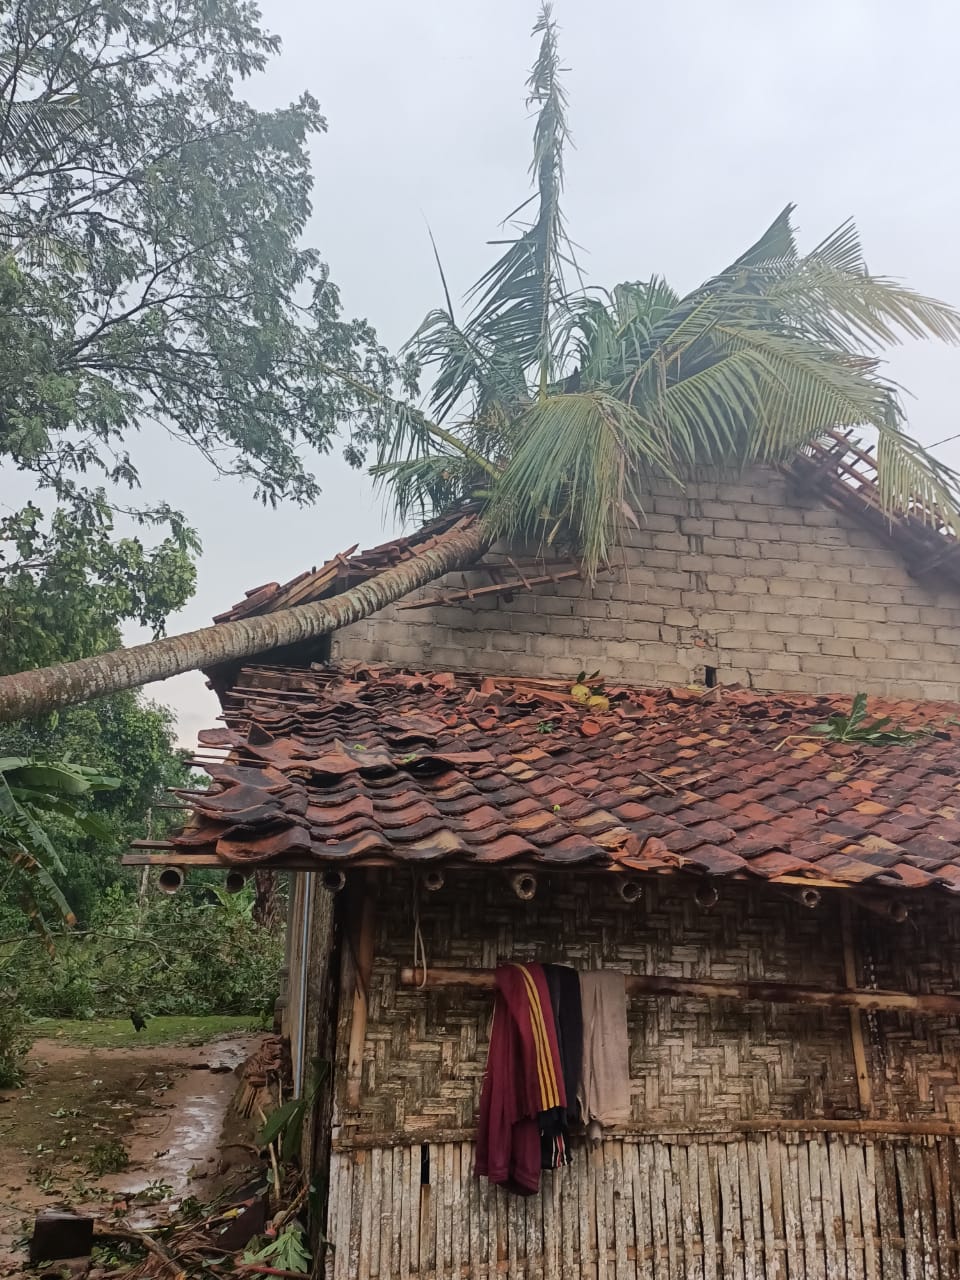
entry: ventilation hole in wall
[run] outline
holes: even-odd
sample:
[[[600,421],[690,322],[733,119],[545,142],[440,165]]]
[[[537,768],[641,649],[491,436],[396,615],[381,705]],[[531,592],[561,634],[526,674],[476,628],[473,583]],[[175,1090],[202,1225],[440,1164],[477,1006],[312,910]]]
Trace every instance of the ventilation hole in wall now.
[[[421,1185],[429,1185],[430,1181],[430,1151],[429,1144],[423,1144],[421,1147],[421,1178],[420,1176]]]
[[[705,686],[708,688],[714,688],[717,684],[717,668],[713,666],[705,666]]]

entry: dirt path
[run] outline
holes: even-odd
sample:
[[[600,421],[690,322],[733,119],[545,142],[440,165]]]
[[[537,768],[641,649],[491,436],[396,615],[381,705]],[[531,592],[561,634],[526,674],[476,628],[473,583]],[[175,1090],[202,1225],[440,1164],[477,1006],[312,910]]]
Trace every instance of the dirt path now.
[[[0,1092],[0,1276],[21,1276],[24,1257],[20,1240],[38,1208],[61,1203],[92,1210],[138,1195],[133,1207],[142,1218],[189,1193],[203,1199],[205,1182],[217,1169],[224,1118],[238,1081],[234,1071],[252,1051],[258,1037],[240,1034],[218,1038],[203,1046],[156,1045],[131,1048],[91,1048],[50,1040],[36,1040],[28,1060],[26,1085],[21,1090]],[[106,1172],[104,1166],[116,1165],[121,1145],[130,1162],[120,1171]]]

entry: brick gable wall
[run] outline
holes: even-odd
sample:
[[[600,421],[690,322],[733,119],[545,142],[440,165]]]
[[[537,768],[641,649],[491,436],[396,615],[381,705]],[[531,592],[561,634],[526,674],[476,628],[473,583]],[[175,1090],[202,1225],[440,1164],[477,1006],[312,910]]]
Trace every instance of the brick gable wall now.
[[[877,696],[960,700],[960,592],[936,581],[912,578],[902,558],[849,518],[795,492],[779,474],[758,469],[744,476],[703,478],[682,492],[665,482],[653,486],[641,527],[625,536],[620,565],[590,588],[575,580],[503,596],[409,611],[395,605],[335,636],[332,656],[341,661],[366,661],[520,676],[567,677],[583,667],[601,670],[607,679],[639,684],[704,683],[706,667],[716,668],[719,683],[739,683],[764,690],[834,693],[862,690]],[[457,573],[421,593],[489,583],[487,575]]]

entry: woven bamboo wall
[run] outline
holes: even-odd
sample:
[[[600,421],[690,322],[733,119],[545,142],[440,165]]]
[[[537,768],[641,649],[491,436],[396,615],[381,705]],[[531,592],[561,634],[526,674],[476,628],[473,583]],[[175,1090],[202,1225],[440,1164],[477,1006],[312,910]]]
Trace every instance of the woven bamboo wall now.
[[[475,1118],[492,1009],[490,991],[452,987],[398,988],[398,968],[414,963],[414,934],[418,928],[431,968],[491,967],[508,960],[546,960],[670,976],[844,985],[840,898],[827,896],[815,911],[768,889],[725,884],[717,905],[706,911],[683,879],[650,880],[639,903],[625,905],[608,876],[541,881],[535,901],[522,903],[500,876],[452,876],[438,893],[414,892],[412,878],[396,873],[376,880],[376,945],[369,990],[359,1108],[346,1109],[344,1088],[352,1005],[342,1004],[338,1029],[336,1124],[329,1187],[327,1276],[336,1280],[404,1277],[566,1280],[576,1277],[695,1280],[927,1278],[960,1280],[960,1144],[953,1137],[829,1131],[861,1120],[849,1011],[722,1000],[633,998],[629,1002],[632,1119],[592,1151],[579,1144],[572,1168],[545,1175],[541,1195],[523,1201],[473,1177]],[[960,1032],[955,1019],[888,1014],[863,1020],[875,1131],[886,1122],[960,1121]],[[960,990],[960,914],[915,906],[905,926],[853,910],[858,985],[931,992]]]
[[[326,1273],[331,1280],[406,1280],[410,1277],[530,1280],[815,1280],[956,1280],[960,1226],[960,1143],[948,1138],[906,1141],[768,1136],[736,1141],[610,1140],[594,1151],[578,1150],[573,1167],[544,1176],[542,1195],[528,1199],[513,1198],[472,1177],[472,1143],[429,1144],[429,1182],[420,1145],[335,1153],[330,1187],[331,1227]]]
[[[520,902],[500,877],[458,878],[436,893],[419,892],[419,920],[429,965],[436,967],[491,967],[506,960],[559,960],[581,968],[609,966],[640,973],[736,980],[775,980],[843,986],[839,903],[828,897],[812,912],[769,890],[729,885],[710,911],[697,906],[689,885],[680,880],[651,881],[638,905],[623,904],[605,876],[542,884],[533,903]],[[745,1120],[768,1118],[856,1118],[859,1114],[848,1012],[722,1000],[634,998],[629,1002],[633,1125],[644,1132],[725,1131]],[[413,962],[414,899],[411,879],[399,875],[381,881],[378,900],[376,957],[370,991],[360,1110],[339,1116],[356,1136],[424,1139],[472,1129],[485,1062],[492,1001],[489,992],[452,988],[421,991],[397,988],[398,967]],[[960,1030],[955,1019],[886,1014],[863,1021],[877,1117],[960,1120]],[[854,915],[863,984],[910,990],[960,990],[960,917],[941,908],[935,915],[914,911],[906,925],[896,925],[865,914]],[[341,1010],[338,1062],[344,1063],[350,1010]]]

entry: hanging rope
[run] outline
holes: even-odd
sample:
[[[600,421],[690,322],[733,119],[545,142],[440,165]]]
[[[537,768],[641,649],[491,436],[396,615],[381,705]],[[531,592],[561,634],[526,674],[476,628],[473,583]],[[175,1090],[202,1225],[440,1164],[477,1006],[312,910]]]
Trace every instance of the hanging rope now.
[[[417,985],[419,990],[426,987],[428,974],[425,944],[420,923],[419,894],[419,879],[414,871],[412,881],[413,918],[414,922],[413,949],[413,964],[414,972],[421,969],[421,978]]]

